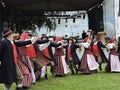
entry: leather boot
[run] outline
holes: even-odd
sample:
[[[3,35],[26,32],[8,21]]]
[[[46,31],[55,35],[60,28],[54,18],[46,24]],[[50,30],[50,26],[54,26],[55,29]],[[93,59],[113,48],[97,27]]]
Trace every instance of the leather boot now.
[[[53,76],[55,75],[54,72],[54,66],[51,66],[50,71]]]
[[[45,79],[48,79],[48,77],[46,73],[45,75]]]
[[[76,69],[76,74],[78,74],[78,69],[76,67],[75,71]]]
[[[74,70],[71,70],[72,74],[73,76],[74,74]]]
[[[16,87],[16,90],[23,90],[23,88],[21,87]]]
[[[100,71],[102,71],[102,65],[100,63],[99,66]]]

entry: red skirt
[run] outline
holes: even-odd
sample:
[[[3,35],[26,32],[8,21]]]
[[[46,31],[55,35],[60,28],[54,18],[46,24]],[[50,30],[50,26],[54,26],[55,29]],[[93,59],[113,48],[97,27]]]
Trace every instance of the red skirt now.
[[[41,54],[42,53],[37,53],[37,58],[39,58],[39,60],[42,66],[46,66],[50,64],[50,60]]]
[[[19,59],[17,63],[19,67],[22,74],[29,74],[29,70]]]
[[[56,75],[58,75],[63,76],[64,74],[64,70],[62,60],[61,56],[55,56],[55,61],[56,59],[57,65],[55,67],[55,71]]]
[[[97,71],[95,70],[90,70],[88,66],[87,59],[87,54],[84,54],[81,59],[81,63],[79,67],[78,66],[78,70],[85,74],[95,73]]]
[[[23,56],[21,61],[18,61],[18,65],[23,75],[23,86],[28,87],[32,84],[32,79],[31,68],[29,60],[28,62],[29,58],[27,56]]]

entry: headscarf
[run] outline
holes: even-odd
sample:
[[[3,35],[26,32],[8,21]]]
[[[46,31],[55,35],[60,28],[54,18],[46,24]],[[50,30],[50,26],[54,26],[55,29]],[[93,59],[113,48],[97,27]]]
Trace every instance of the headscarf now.
[[[87,42],[88,38],[86,38],[82,40],[84,41],[82,42]]]
[[[111,38],[110,41],[110,43],[114,43],[115,42],[115,38]]]
[[[57,42],[63,40],[61,36],[57,37],[56,38],[55,43],[59,43]]]
[[[109,43],[114,43],[115,39],[116,38],[110,38],[110,40],[106,42],[108,43],[104,44],[107,45]]]
[[[24,41],[25,40],[29,38],[29,33],[23,32],[20,36],[20,40]]]

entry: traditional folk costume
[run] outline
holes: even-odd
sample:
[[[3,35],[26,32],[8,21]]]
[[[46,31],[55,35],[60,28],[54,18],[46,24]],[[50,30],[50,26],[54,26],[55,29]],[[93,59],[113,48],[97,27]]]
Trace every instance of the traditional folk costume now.
[[[32,78],[32,83],[35,84],[36,80],[36,76],[34,70],[34,65],[32,61],[33,58],[36,58],[36,54],[33,44],[29,45],[27,48],[28,54],[31,64],[32,68],[31,69],[32,76],[33,80]],[[38,64],[38,66],[39,66],[39,65]],[[41,65],[40,66],[41,68]]]
[[[115,40],[116,39],[112,38],[110,40],[106,45],[107,48],[110,49],[109,58],[108,63],[105,69],[106,69],[106,72],[120,72],[120,63],[118,55],[116,51],[115,44],[114,45]]]
[[[86,41],[88,41],[88,38],[85,38],[83,43],[80,44],[84,47],[84,50],[85,48],[84,53],[81,59],[81,65],[79,66],[79,70],[85,74],[89,74],[95,72],[96,72],[96,71],[99,66],[99,65],[96,61],[91,50],[90,43]]]
[[[31,45],[28,47],[29,53],[30,58],[34,65],[35,74],[36,78],[36,80],[39,80],[41,77],[41,70],[43,67],[44,66],[48,65],[50,62],[47,58],[43,56],[39,48],[39,45],[42,44],[49,42],[47,41],[49,40],[40,41],[42,40],[38,40],[32,45]]]
[[[49,51],[48,52],[48,47],[50,44],[50,42],[47,42],[49,43],[39,45],[39,49],[42,55],[46,58],[47,58],[48,62],[47,60],[48,64],[42,64],[43,66],[47,66],[47,65],[51,63],[49,62],[51,62],[49,58],[50,58]],[[45,60],[42,61],[45,62]],[[41,61],[41,63],[42,63],[42,62]]]
[[[29,87],[32,83],[33,78],[32,75],[33,69],[30,61],[29,58],[27,50],[27,47],[23,46],[24,47],[18,47],[18,50],[20,54],[20,60],[19,58],[18,66],[19,66],[22,73],[24,77],[23,80],[23,87]]]
[[[57,65],[56,61],[54,57],[53,53],[52,49],[53,51],[53,47],[57,47],[61,45],[59,42],[59,44],[55,44],[54,42],[49,41],[48,43],[40,45],[39,48],[42,54],[45,58],[49,59],[50,65],[51,66],[50,70],[53,76],[54,74],[54,69],[55,67],[53,66]],[[46,35],[42,35],[41,39],[44,40],[48,40],[48,37]],[[47,67],[46,70],[45,78],[47,78]],[[44,68],[45,68],[45,67],[44,66]]]
[[[93,54],[95,57],[95,58],[99,65],[99,69],[102,70],[102,63],[107,62],[107,59],[102,49],[103,48],[105,48],[105,44],[104,46],[103,44],[99,39],[97,35],[95,35],[93,42],[91,44]]]
[[[53,48],[57,47],[61,45],[60,43],[56,44],[54,42],[50,41],[49,45],[45,45],[46,46],[48,47],[42,49],[41,47],[42,54],[46,57],[55,64],[53,65],[56,65],[57,64],[55,59],[54,56],[53,52]],[[48,37],[45,35],[44,34],[41,38],[42,40],[47,39],[48,41]],[[44,47],[44,44],[43,46]]]
[[[46,59],[43,59],[40,61],[43,67],[42,67],[40,71],[41,71],[41,77],[44,77],[45,75],[45,79],[48,79],[47,74],[47,67],[48,65],[52,65],[51,61],[49,59],[50,56],[49,55],[48,49],[47,48],[50,44],[50,42],[46,42],[48,43],[38,45],[39,47],[39,51],[40,49],[41,55]]]
[[[5,38],[3,38],[5,39],[1,41],[0,46],[0,58],[1,62],[0,69],[0,83],[4,83],[5,85],[5,86],[4,90],[6,90],[10,88],[13,82],[17,83],[17,88],[15,89],[19,90],[22,90],[22,75],[18,66],[18,54],[16,48],[17,47],[26,45],[31,44],[31,41],[26,41],[22,42],[18,41],[20,42],[14,42],[10,40],[9,41],[9,37],[11,39],[9,36],[13,33],[12,32],[11,30],[8,30],[3,33],[3,34]]]
[[[39,71],[37,75],[37,72],[39,70],[41,70],[42,66],[39,60],[38,58],[37,60],[37,55],[33,44],[32,44],[28,46],[28,55],[32,63],[32,66],[34,71],[35,77],[32,78],[34,78],[33,81],[34,82],[36,82],[36,78],[37,80],[38,78],[41,73]],[[33,76],[34,76],[34,75],[33,74]]]
[[[28,47],[26,46],[21,46],[23,47],[18,47],[19,56],[19,60],[18,65],[19,66],[21,71],[23,75],[23,86],[24,88],[31,87],[29,86],[33,83],[35,83],[34,77],[35,77],[34,71],[32,67],[31,62],[28,55]],[[25,33],[25,32],[21,34],[20,39],[22,41],[24,41],[29,38],[29,33]]]
[[[76,72],[76,75],[78,73],[78,69],[76,65],[78,64],[79,66],[80,62],[80,61],[76,53],[76,49],[79,48],[79,45],[76,45],[71,37],[70,39],[69,37],[69,44],[63,47],[66,49],[66,58],[65,58],[68,65],[69,63],[69,67],[73,75],[74,73],[74,68]],[[71,42],[71,43],[70,44],[70,42]]]
[[[54,54],[57,65],[55,67],[55,72],[56,76],[64,76],[68,71],[67,65],[65,61],[65,58],[64,49],[62,45],[60,46],[55,48],[55,53]],[[62,37],[57,37],[55,41],[56,44],[60,43],[64,43],[61,41],[63,40]]]

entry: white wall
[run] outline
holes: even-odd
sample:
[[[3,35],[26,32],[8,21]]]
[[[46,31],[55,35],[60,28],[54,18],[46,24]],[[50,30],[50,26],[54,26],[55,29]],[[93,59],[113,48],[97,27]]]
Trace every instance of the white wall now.
[[[115,9],[114,7],[115,11],[115,25],[116,35],[117,40],[119,36],[120,38],[120,17],[118,16],[119,10],[119,0],[113,0],[115,1],[114,5],[115,3]]]
[[[105,0],[105,2],[103,8],[103,12],[104,16],[103,14],[104,18],[104,28],[106,29],[104,29],[107,34],[108,37],[116,37],[115,23],[115,17],[114,4],[114,0]]]

